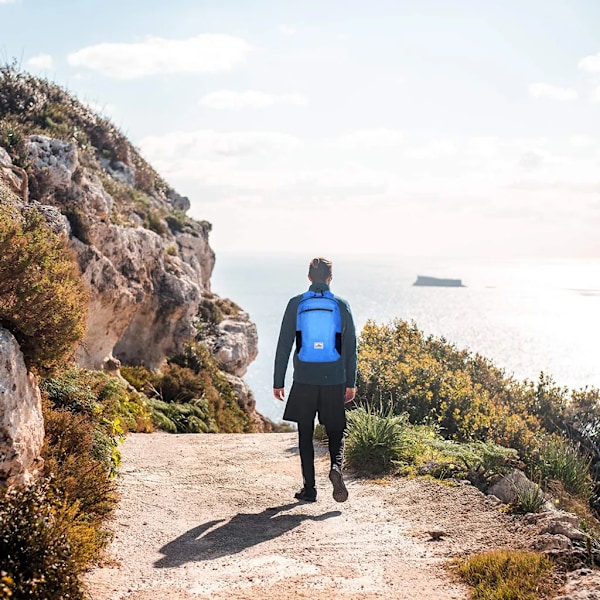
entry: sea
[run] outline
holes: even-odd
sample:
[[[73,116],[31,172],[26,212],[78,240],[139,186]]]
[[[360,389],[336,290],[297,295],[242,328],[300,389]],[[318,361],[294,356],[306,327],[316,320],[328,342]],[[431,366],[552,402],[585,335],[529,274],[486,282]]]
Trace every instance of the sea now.
[[[458,347],[487,357],[508,374],[520,380],[536,380],[542,371],[559,385],[575,389],[590,387],[600,388],[600,259],[526,259],[420,258],[389,256],[331,256],[334,264],[331,291],[350,302],[358,334],[369,319],[382,325],[400,319],[415,323],[422,332],[444,338]],[[248,312],[258,329],[259,353],[244,377],[254,394],[259,412],[274,421],[281,421],[284,405],[272,396],[273,361],[282,316],[289,298],[308,289],[307,271],[310,257],[288,254],[233,254],[219,251],[212,279],[212,291],[221,296],[230,298]],[[418,275],[462,280],[463,287],[422,287],[413,285]],[[286,393],[291,385],[291,360],[286,383]]]

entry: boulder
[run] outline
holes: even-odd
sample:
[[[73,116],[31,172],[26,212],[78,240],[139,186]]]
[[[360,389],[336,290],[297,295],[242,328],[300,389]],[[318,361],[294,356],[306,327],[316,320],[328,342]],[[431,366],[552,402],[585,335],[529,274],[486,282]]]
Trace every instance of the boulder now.
[[[22,353],[14,336],[7,329],[0,328],[0,483],[4,485],[22,484],[28,482],[41,465],[40,454],[44,438],[44,430],[40,391],[34,376],[27,371]]]
[[[238,377],[242,377],[246,372],[249,365],[256,357],[258,353],[258,336],[256,327],[245,312],[241,312],[234,317],[224,319],[218,326],[219,335],[213,343],[214,353],[222,369]]]
[[[579,529],[580,523],[580,518],[571,513],[555,510],[541,513],[536,525],[539,527],[541,534],[561,535],[573,540],[583,540],[588,536]]]
[[[515,469],[513,472],[503,477],[489,488],[487,492],[490,495],[496,496],[500,501],[506,504],[513,503],[517,497],[517,492],[524,491],[535,488],[539,489],[538,486],[527,478],[522,471]]]

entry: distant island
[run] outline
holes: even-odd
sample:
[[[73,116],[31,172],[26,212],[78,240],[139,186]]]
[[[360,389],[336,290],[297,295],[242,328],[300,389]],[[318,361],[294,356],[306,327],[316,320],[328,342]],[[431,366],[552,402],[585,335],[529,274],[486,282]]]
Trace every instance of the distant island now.
[[[413,285],[416,286],[429,286],[452,287],[464,287],[461,279],[455,279],[439,278],[427,276],[422,276],[418,275],[416,280]]]

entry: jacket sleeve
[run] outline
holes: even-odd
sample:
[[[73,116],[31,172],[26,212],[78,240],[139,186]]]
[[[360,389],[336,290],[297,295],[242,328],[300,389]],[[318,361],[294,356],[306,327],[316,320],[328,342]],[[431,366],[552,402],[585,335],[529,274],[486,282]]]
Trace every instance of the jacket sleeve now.
[[[355,327],[351,310],[349,305],[345,302],[346,312],[346,325],[343,337],[343,349],[344,363],[346,378],[346,387],[353,388],[356,386],[357,362],[357,344]]]
[[[296,303],[292,299],[288,303],[283,317],[276,352],[274,366],[274,379],[273,388],[278,389],[283,388],[285,384],[285,376],[289,360],[290,353],[295,340],[296,330],[296,312],[295,307]]]

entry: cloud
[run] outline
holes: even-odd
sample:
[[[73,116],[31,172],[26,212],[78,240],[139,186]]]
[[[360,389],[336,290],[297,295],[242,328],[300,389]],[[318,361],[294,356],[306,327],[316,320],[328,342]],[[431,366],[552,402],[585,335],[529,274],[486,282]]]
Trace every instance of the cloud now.
[[[198,160],[203,159],[219,160],[244,156],[277,154],[294,150],[300,145],[300,141],[296,137],[276,132],[260,131],[220,132],[209,130],[199,130],[190,132],[174,132],[161,136],[150,136],[143,139],[139,142],[139,146],[146,157],[151,160],[164,160],[168,161],[184,159]]]
[[[200,99],[200,105],[213,109],[224,110],[238,110],[247,108],[256,109],[263,109],[273,106],[277,104],[303,106],[308,103],[308,99],[302,94],[292,93],[276,95],[258,91],[250,91],[238,92],[226,90],[220,90],[208,94]]]
[[[28,69],[37,71],[46,70],[53,68],[53,59],[51,55],[47,54],[41,54],[36,56],[32,57],[26,62],[26,66]]]
[[[9,4],[14,3],[17,1],[15,0],[0,0],[0,4]]]
[[[592,73],[600,73],[600,51],[598,54],[592,55],[587,56],[580,60],[578,67],[581,70]]]
[[[600,86],[596,86],[592,93],[591,100],[594,102],[600,102]]]
[[[211,34],[204,34],[184,40],[170,40],[152,36],[142,42],[132,43],[103,43],[87,47],[68,55],[68,63],[75,67],[83,67],[98,71],[106,76],[121,79],[130,79],[166,73],[209,73],[228,70],[243,62],[251,50],[251,46],[243,39],[229,35]]]
[[[453,142],[446,140],[435,140],[423,146],[409,150],[406,154],[409,158],[421,160],[434,160],[449,157],[455,155],[457,152],[457,148]]]
[[[576,148],[587,148],[594,147],[598,142],[592,137],[588,135],[584,134],[580,134],[578,135],[574,135],[569,138],[569,144]]]
[[[532,150],[521,153],[518,162],[518,166],[523,169],[529,171],[538,169],[544,166],[545,162],[545,158],[543,154]]]
[[[578,95],[576,91],[570,88],[565,88],[545,83],[533,83],[529,85],[529,95],[535,98],[542,98],[560,101],[568,101],[577,99]]]
[[[284,24],[280,24],[277,26],[277,30],[284,35],[288,36],[292,36],[296,33],[296,29],[293,27],[289,25]]]
[[[403,135],[401,131],[392,129],[378,128],[380,129],[361,130],[346,134],[336,139],[331,144],[338,148],[350,150],[364,148],[386,148],[399,146],[403,140]]]

